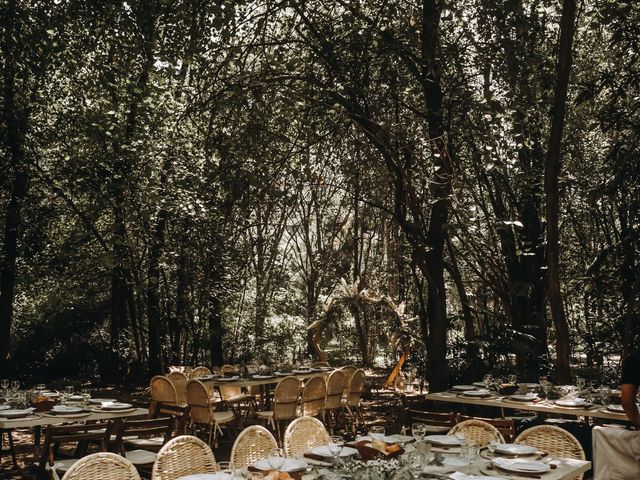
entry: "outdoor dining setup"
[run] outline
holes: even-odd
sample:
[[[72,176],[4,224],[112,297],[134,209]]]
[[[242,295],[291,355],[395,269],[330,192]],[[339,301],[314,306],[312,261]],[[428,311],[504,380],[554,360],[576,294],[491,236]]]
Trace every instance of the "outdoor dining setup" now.
[[[351,365],[340,367],[321,364],[264,368],[226,365],[219,369],[177,367],[167,374],[153,377],[149,382],[148,403],[135,405],[112,398],[99,398],[82,388],[78,394],[71,386],[61,393],[39,384],[30,392],[9,388],[0,409],[0,429],[10,442],[16,429],[34,429],[33,471],[43,478],[79,479],[88,478],[116,480],[147,478],[158,480],[207,480],[239,478],[306,479],[423,479],[484,480],[535,478],[547,480],[580,479],[592,469],[592,460],[579,440],[559,423],[543,421],[556,416],[572,417],[586,423],[616,420],[622,428],[625,418],[614,392],[604,388],[593,391],[583,384],[554,387],[543,377],[536,383],[495,381],[490,376],[468,385],[454,385],[446,392],[417,394],[409,384],[390,392],[368,379],[364,370]],[[389,394],[400,399],[411,395],[411,405],[394,410],[388,403],[385,416],[364,417],[363,404]],[[542,421],[528,425],[517,421],[526,414],[541,415]],[[479,408],[497,413],[492,416],[481,416],[468,411]],[[68,456],[69,450],[60,446],[75,445]]]

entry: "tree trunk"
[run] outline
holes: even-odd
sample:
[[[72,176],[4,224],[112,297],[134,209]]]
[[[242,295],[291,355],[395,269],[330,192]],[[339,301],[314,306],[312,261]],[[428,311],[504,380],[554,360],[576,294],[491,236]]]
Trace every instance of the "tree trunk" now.
[[[575,27],[576,4],[574,0],[564,0],[560,26],[560,51],[557,69],[557,81],[554,96],[554,102],[549,144],[545,168],[545,182],[547,233],[548,298],[556,333],[556,355],[557,381],[564,384],[569,383],[571,378],[570,367],[569,332],[561,294],[559,267],[559,177],[561,169],[561,145],[565,116],[567,92],[572,62],[572,46]]]

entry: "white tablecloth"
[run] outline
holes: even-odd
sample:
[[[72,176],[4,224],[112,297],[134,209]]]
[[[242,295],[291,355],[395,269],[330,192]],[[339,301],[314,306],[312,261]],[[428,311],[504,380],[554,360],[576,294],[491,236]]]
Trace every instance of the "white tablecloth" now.
[[[595,426],[592,433],[593,455],[594,480],[640,480],[640,432],[627,430],[622,428]]]

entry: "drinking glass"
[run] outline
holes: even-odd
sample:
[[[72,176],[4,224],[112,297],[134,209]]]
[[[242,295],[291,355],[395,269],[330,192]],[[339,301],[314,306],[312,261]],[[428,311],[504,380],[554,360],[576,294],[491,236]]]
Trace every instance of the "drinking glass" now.
[[[423,454],[415,450],[407,454],[406,463],[414,477],[418,478],[423,471],[425,466],[425,458]]]
[[[46,384],[42,383],[40,383],[36,385],[36,389],[40,394],[45,391],[46,391]]]
[[[74,387],[71,385],[69,385],[65,387],[65,393],[69,396],[73,395],[74,391]]]
[[[8,395],[8,391],[10,383],[8,379],[2,379],[0,382],[0,386],[4,395]]]
[[[344,445],[344,440],[342,436],[335,435],[330,437],[330,441],[328,445],[328,449],[330,453],[333,457],[335,462],[337,462],[337,459],[340,455],[343,449]]]
[[[370,431],[369,429],[369,434],[373,441],[374,440],[384,441],[385,431],[385,427],[383,426],[371,426]]]
[[[578,393],[579,395],[583,395],[585,389],[586,383],[586,381],[584,377],[576,377],[576,384],[578,391]]]
[[[418,441],[422,441],[424,438],[426,434],[427,430],[427,425],[423,423],[420,423],[416,422],[412,424],[411,428],[412,434]]]
[[[18,392],[20,388],[20,382],[17,380],[13,380],[11,383],[11,390],[12,390],[14,394]]]
[[[547,399],[549,398],[549,394],[552,388],[553,388],[553,384],[551,382],[547,381],[543,384],[541,384],[544,392],[545,394],[545,398]]]
[[[468,442],[461,451],[462,455],[461,455],[463,459],[469,462],[473,462],[478,454],[479,449],[475,442]]]
[[[493,440],[489,442],[488,446],[489,452],[493,455],[498,445],[498,442],[494,440]]]
[[[269,454],[267,458],[268,462],[271,467],[278,472],[283,465],[285,460],[280,449],[273,449]]]
[[[81,390],[81,396],[82,396],[85,407],[87,406],[88,402],[88,401],[91,397],[90,389],[84,388],[82,389]]]
[[[464,432],[460,430],[456,432],[455,433],[454,435],[456,438],[460,443],[463,447],[466,443],[466,436]]]
[[[483,382],[486,388],[489,389],[493,382],[493,376],[490,374],[485,374],[483,377]]]
[[[512,374],[508,375],[508,383],[511,384],[516,384],[517,382],[517,377],[515,374]]]
[[[600,388],[600,396],[603,407],[609,404],[609,399],[611,394],[611,390],[608,386],[604,386]]]

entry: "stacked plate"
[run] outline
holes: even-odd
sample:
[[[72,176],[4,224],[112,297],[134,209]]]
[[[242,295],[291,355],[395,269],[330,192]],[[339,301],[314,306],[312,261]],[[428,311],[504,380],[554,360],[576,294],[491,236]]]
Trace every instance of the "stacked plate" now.
[[[278,468],[278,471],[283,472],[298,472],[306,470],[309,466],[307,462],[301,459],[291,458],[285,458],[282,466]],[[256,461],[253,467],[259,470],[267,471],[273,469],[268,460],[269,459],[261,459]]]
[[[426,435],[425,440],[434,445],[439,446],[460,446],[460,441],[455,436],[451,435]]]
[[[468,397],[484,398],[492,396],[493,394],[490,390],[486,389],[482,388],[484,389],[480,389],[468,391],[464,391],[462,394],[463,396]]]
[[[133,408],[132,404],[117,402],[104,402],[106,403],[102,403],[102,409],[105,410],[117,411],[121,410],[125,410]]]
[[[542,462],[533,460],[517,459],[496,458],[492,460],[493,464],[503,471],[528,475],[526,474],[533,475],[540,474],[551,471],[550,465]]]
[[[517,394],[511,395],[508,397],[510,400],[522,402],[529,402],[533,401],[538,398],[538,395],[534,393],[528,393],[526,394]]]
[[[34,408],[20,409],[14,409],[11,408],[0,411],[0,417],[8,419],[12,419],[23,418],[32,415]]]
[[[516,444],[508,443],[506,444],[500,444],[496,446],[495,450],[495,454],[499,455],[502,454],[513,456],[524,456],[533,455],[537,453],[538,449],[534,447],[521,444]]]
[[[318,446],[311,449],[309,453],[320,456],[325,457],[333,457],[327,445]],[[358,452],[356,449],[349,447],[344,446],[339,456],[342,457],[348,457],[356,455]]]
[[[50,411],[50,413],[60,415],[81,413],[85,411],[82,407],[75,406],[61,405],[54,405]]]
[[[473,385],[455,385],[450,388],[451,391],[460,392],[465,392],[470,391],[477,390],[477,387]]]
[[[589,406],[585,399],[581,398],[568,398],[566,399],[559,399],[554,402],[557,406],[573,408],[579,408]]]

